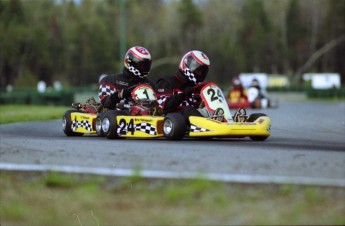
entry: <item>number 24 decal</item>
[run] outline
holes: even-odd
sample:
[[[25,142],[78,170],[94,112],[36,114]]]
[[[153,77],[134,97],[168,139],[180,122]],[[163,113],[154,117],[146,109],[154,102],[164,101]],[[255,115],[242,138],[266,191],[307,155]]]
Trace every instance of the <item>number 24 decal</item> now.
[[[133,119],[130,120],[128,124],[127,123],[125,119],[121,119],[119,122],[119,134],[124,135],[128,134],[127,133],[127,132],[131,132],[131,135],[133,135],[135,131],[135,127]]]
[[[217,94],[216,91],[213,89],[208,89],[207,92],[208,95],[211,95],[211,100],[212,102],[218,100],[221,102],[222,102],[222,98],[223,99],[219,89],[217,89]]]

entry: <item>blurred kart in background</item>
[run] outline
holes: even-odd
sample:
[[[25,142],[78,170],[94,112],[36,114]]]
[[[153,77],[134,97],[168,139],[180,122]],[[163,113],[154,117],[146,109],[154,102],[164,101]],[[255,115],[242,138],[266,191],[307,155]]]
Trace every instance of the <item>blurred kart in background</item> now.
[[[229,91],[227,98],[228,106],[230,109],[245,108],[251,108],[255,109],[264,108],[278,108],[278,101],[268,97],[265,88],[261,87],[257,79],[253,79],[251,85],[247,88],[242,85],[242,81],[236,76],[232,81],[233,85]]]
[[[260,94],[260,91],[255,87],[249,87],[247,92],[248,96],[248,98],[249,106],[254,109],[263,108],[278,108],[279,104],[280,103],[276,100],[272,98],[270,98],[265,95]]]

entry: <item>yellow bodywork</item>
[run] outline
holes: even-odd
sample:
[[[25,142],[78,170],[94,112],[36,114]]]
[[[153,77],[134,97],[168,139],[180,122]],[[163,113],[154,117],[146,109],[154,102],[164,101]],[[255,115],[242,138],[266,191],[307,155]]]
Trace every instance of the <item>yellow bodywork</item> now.
[[[80,112],[73,112],[75,113],[71,113],[72,129],[74,132],[88,134],[94,134],[96,133],[95,126],[95,122],[97,115],[93,114],[84,113]]]
[[[192,137],[234,137],[257,136],[270,136],[270,118],[266,116],[262,116],[253,122],[238,122],[226,123],[203,117],[191,116],[189,118],[191,125],[189,136]],[[150,138],[163,137],[163,125],[164,117],[160,116],[123,116],[121,115],[116,117],[117,127],[117,134],[122,137],[143,138]],[[72,129],[74,132],[86,134],[96,134],[95,123],[97,115],[79,112],[71,113]]]
[[[206,118],[200,117],[192,116],[189,117],[191,125],[191,130],[189,134],[190,137],[214,136],[225,137],[233,137],[256,136],[270,136],[270,119],[266,116],[262,116],[253,122],[237,122],[227,123],[221,122]]]
[[[151,138],[160,137],[164,136],[162,128],[163,128],[163,123],[164,117],[158,116],[122,116],[122,115],[116,117],[118,127],[117,131],[118,135],[122,137],[145,138]]]
[[[117,133],[122,137],[145,138],[149,138],[160,137],[164,136],[163,131],[162,133],[162,128],[164,117],[148,116],[124,116],[120,115],[113,119],[117,121]],[[84,113],[74,112],[76,113],[71,113],[72,129],[74,132],[86,134],[96,134],[95,123],[97,115]]]

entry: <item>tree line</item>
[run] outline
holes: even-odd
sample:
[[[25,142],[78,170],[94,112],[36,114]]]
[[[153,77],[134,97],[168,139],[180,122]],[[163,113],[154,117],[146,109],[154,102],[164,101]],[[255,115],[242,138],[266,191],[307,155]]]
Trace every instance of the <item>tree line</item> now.
[[[10,84],[19,87],[36,86],[38,81],[45,81],[49,86],[57,79],[67,86],[81,86],[96,83],[100,74],[121,72],[124,51],[133,46],[138,45],[146,47],[151,53],[153,60],[152,70],[149,76],[154,80],[162,76],[171,75],[176,71],[181,57],[188,51],[195,49],[205,52],[211,60],[211,67],[208,79],[222,84],[230,83],[232,77],[242,72],[258,72],[274,74],[287,74],[297,85],[301,80],[301,72],[335,72],[341,74],[343,84],[345,79],[345,0],[180,0],[82,0],[78,1],[68,0],[0,0],[0,88]]]

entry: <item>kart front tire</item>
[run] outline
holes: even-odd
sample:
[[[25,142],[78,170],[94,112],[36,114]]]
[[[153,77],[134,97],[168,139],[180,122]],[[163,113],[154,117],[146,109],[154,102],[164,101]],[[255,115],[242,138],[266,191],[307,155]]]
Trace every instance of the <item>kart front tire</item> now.
[[[250,136],[250,139],[254,141],[263,141],[267,139],[269,137],[267,136]]]
[[[118,126],[116,121],[116,117],[120,115],[127,115],[126,112],[122,111],[114,110],[110,110],[104,114],[102,121],[102,130],[104,134],[105,137],[109,139],[113,139],[118,138],[117,128]]]
[[[247,122],[253,122],[259,118],[259,117],[263,116],[267,116],[266,114],[262,113],[253,113],[255,114],[251,114],[248,119]],[[263,141],[267,139],[269,137],[267,136],[250,136],[250,139],[254,141]]]
[[[184,137],[186,130],[187,127],[185,119],[182,114],[178,113],[169,113],[165,118],[163,124],[163,132],[165,137],[170,140],[180,140]]]
[[[264,116],[268,116],[266,114],[262,113],[253,113],[255,114],[251,114],[247,120],[247,122],[253,122],[259,118],[259,117]]]
[[[71,113],[77,112],[81,112],[77,110],[69,110],[67,111],[66,111],[62,119],[62,126],[63,132],[64,132],[66,136],[81,136],[85,135],[83,133],[79,133],[75,132],[72,130],[72,126]]]

